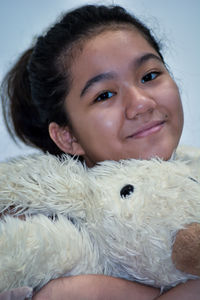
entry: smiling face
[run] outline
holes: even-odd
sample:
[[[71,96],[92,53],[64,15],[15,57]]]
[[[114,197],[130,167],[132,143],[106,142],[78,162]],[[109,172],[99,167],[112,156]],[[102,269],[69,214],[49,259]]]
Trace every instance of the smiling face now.
[[[85,42],[82,51],[77,55],[71,68],[72,80],[72,86],[66,100],[65,107],[71,121],[71,141],[76,143],[76,147],[72,147],[71,154],[83,155],[88,166],[92,166],[97,162],[105,160],[117,160],[129,158],[146,159],[157,156],[168,160],[179,143],[183,125],[183,112],[178,88],[170,76],[159,55],[148,43],[139,32],[133,29],[122,29],[120,30],[107,30]]]

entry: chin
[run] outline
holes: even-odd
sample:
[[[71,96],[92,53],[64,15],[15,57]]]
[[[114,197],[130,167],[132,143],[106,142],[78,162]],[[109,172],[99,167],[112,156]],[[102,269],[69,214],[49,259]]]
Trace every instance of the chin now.
[[[164,151],[161,149],[158,150],[153,153],[150,158],[159,157],[161,159],[165,160],[165,161],[169,160],[172,156],[176,148],[177,147],[172,147],[174,148],[166,149],[165,147]]]

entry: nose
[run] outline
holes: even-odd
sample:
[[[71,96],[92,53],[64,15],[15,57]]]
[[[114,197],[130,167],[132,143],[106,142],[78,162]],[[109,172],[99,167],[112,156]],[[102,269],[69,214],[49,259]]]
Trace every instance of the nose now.
[[[127,119],[133,119],[139,116],[140,115],[151,113],[153,112],[157,104],[156,103],[154,99],[148,93],[148,92],[143,89],[139,87],[132,86],[130,87],[126,87],[125,98],[125,114]]]

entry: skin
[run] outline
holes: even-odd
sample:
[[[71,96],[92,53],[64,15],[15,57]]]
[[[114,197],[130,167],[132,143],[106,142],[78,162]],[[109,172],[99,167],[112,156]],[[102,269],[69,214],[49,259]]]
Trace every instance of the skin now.
[[[67,153],[82,155],[89,167],[94,166],[97,162],[109,159],[116,160],[129,158],[146,159],[156,156],[168,160],[177,146],[182,132],[183,124],[183,112],[179,92],[176,84],[173,80],[158,54],[136,30],[127,28],[119,30],[107,30],[96,36],[91,38],[84,43],[82,48],[76,56],[71,67],[72,86],[65,102],[65,109],[71,121],[70,127],[60,127],[55,123],[51,123],[49,127],[49,134],[60,149]],[[120,279],[99,275],[85,275],[68,278],[59,278],[48,283],[33,299],[88,299],[173,299],[199,299],[200,286],[198,281],[189,281],[172,289],[161,297],[159,290]]]
[[[53,299],[62,300],[85,300],[83,299],[92,300],[153,300],[157,299],[162,300],[199,300],[200,290],[200,280],[193,281],[189,281],[183,284],[181,284],[172,289],[168,292],[160,296],[160,291],[156,289],[146,286],[139,285],[139,284],[118,278],[114,278],[101,275],[81,275],[77,276],[68,278],[61,278],[51,281],[34,296],[32,300],[55,300]]]
[[[82,50],[75,58],[71,68],[72,84],[70,92],[66,100],[65,107],[71,121],[71,127],[59,128],[56,123],[51,123],[49,128],[50,134],[57,145],[65,152],[83,156],[88,166],[91,167],[100,161],[125,159],[129,158],[146,159],[157,156],[166,160],[170,158],[177,146],[182,132],[183,124],[183,112],[179,92],[176,84],[173,80],[158,54],[141,35],[138,31],[131,29],[108,30],[88,40],[84,45]],[[101,74],[105,74],[91,84],[90,80]]]

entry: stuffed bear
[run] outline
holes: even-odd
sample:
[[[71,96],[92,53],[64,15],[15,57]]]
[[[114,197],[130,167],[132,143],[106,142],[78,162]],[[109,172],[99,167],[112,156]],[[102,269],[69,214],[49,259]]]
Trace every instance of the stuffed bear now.
[[[0,227],[0,292],[13,288],[28,286],[38,290],[52,279],[64,276],[71,276],[81,274],[103,274],[132,280],[163,289],[167,289],[189,279],[199,278],[200,274],[200,172],[200,160],[196,159],[195,166],[191,167],[188,161],[178,160],[163,161],[159,159],[146,160],[123,160],[119,162],[105,161],[92,168],[88,168],[80,162],[66,155],[60,159],[50,155],[38,154],[20,158],[0,164],[0,212],[1,216]]]

